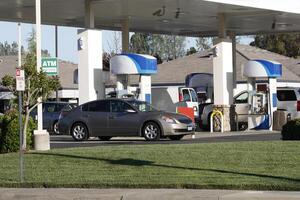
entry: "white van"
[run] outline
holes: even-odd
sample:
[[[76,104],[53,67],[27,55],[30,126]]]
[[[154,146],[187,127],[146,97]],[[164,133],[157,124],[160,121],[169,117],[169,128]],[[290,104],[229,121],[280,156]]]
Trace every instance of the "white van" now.
[[[167,86],[163,87],[157,86],[153,86],[151,90],[152,96],[152,105],[158,109],[172,112],[176,112],[176,107],[180,106],[184,106],[189,107],[194,109],[194,114],[195,118],[199,118],[198,105],[198,101],[196,93],[194,89],[192,88],[177,86]]]

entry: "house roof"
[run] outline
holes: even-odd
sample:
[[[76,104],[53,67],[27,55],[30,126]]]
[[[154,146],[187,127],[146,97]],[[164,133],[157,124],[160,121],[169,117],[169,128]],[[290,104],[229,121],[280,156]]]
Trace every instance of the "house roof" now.
[[[72,63],[70,62],[59,60],[59,64],[58,75],[60,77],[61,87],[64,88],[73,89],[77,89],[78,85],[74,83],[74,76],[75,71],[77,68],[77,64]],[[15,76],[15,70],[17,66],[18,59],[17,56],[1,56],[0,59],[0,80],[1,80],[3,76],[8,75]]]
[[[186,56],[167,62],[158,65],[158,73],[152,76],[152,84],[181,84],[185,82],[185,78],[188,74],[193,73],[213,73],[213,58],[206,52],[201,52]],[[246,45],[237,44],[237,51],[236,55],[237,61],[237,81],[247,81],[242,75],[242,65],[249,60],[258,59],[264,59],[276,61],[283,64],[282,70],[283,76],[278,80],[283,81],[293,81],[300,82],[299,73],[295,74],[292,70],[296,61],[296,59],[291,58],[274,53],[258,48]],[[131,78],[131,83],[137,83],[138,77],[135,76]],[[300,73],[300,69],[298,69]]]
[[[188,74],[195,73],[213,73],[213,66],[212,57],[206,52],[201,52],[186,56],[158,65],[158,73],[152,76],[152,84],[158,85],[159,84],[181,84],[185,83],[185,78]],[[284,75],[278,80],[285,81],[300,82],[300,59],[295,59],[291,58],[265,50],[258,48],[246,45],[237,44],[237,81],[247,81],[242,75],[241,65],[251,59],[266,59],[276,61],[283,64],[282,70]],[[67,89],[77,89],[79,85],[74,83],[77,71],[77,64],[60,60],[59,61],[59,74],[62,88]],[[0,59],[0,79],[7,74],[14,76],[17,63],[17,56],[2,56]],[[138,84],[139,76],[130,76],[130,84]],[[107,84],[112,85],[117,81],[112,76],[111,79]]]

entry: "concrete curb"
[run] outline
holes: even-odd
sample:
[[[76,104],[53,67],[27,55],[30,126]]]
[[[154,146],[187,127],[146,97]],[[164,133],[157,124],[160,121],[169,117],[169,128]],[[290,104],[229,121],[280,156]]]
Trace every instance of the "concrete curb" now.
[[[300,200],[300,192],[267,191],[249,191],[227,190],[205,190],[183,189],[80,189],[76,188],[72,189],[68,188],[50,189],[41,188],[27,189],[22,188],[18,189],[6,188],[0,188],[0,200],[41,200],[59,200],[74,199],[78,200],[83,199],[90,199],[97,200],[95,199],[108,200],[157,200],[170,200],[168,199],[177,200],[226,200],[275,200],[279,199],[290,200]]]

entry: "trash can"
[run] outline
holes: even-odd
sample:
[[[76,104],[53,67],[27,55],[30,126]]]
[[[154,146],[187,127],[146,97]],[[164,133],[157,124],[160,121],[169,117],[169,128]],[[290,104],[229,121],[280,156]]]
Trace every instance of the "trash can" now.
[[[282,126],[287,123],[288,117],[288,112],[286,111],[280,110],[278,110],[273,113],[273,130],[280,131],[282,130]]]

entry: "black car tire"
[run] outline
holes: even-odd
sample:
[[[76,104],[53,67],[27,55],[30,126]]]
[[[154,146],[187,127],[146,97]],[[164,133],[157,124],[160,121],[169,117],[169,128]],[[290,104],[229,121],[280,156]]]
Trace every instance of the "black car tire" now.
[[[53,130],[54,134],[59,135],[58,125],[58,121],[55,121],[53,125]]]
[[[169,136],[167,137],[171,140],[180,140],[185,136],[183,135],[171,135],[173,136]]]
[[[160,128],[158,124],[154,122],[148,122],[143,126],[142,133],[144,137],[147,141],[156,141],[160,139],[161,132]]]
[[[72,127],[71,132],[71,136],[72,136],[74,140],[78,141],[82,141],[88,138],[88,130],[85,124],[81,123],[82,122],[79,122],[75,123]]]
[[[240,123],[238,124],[239,128],[239,131],[246,131],[248,128],[248,124],[246,123]]]
[[[108,141],[113,137],[109,136],[98,136],[98,138],[102,141]]]

